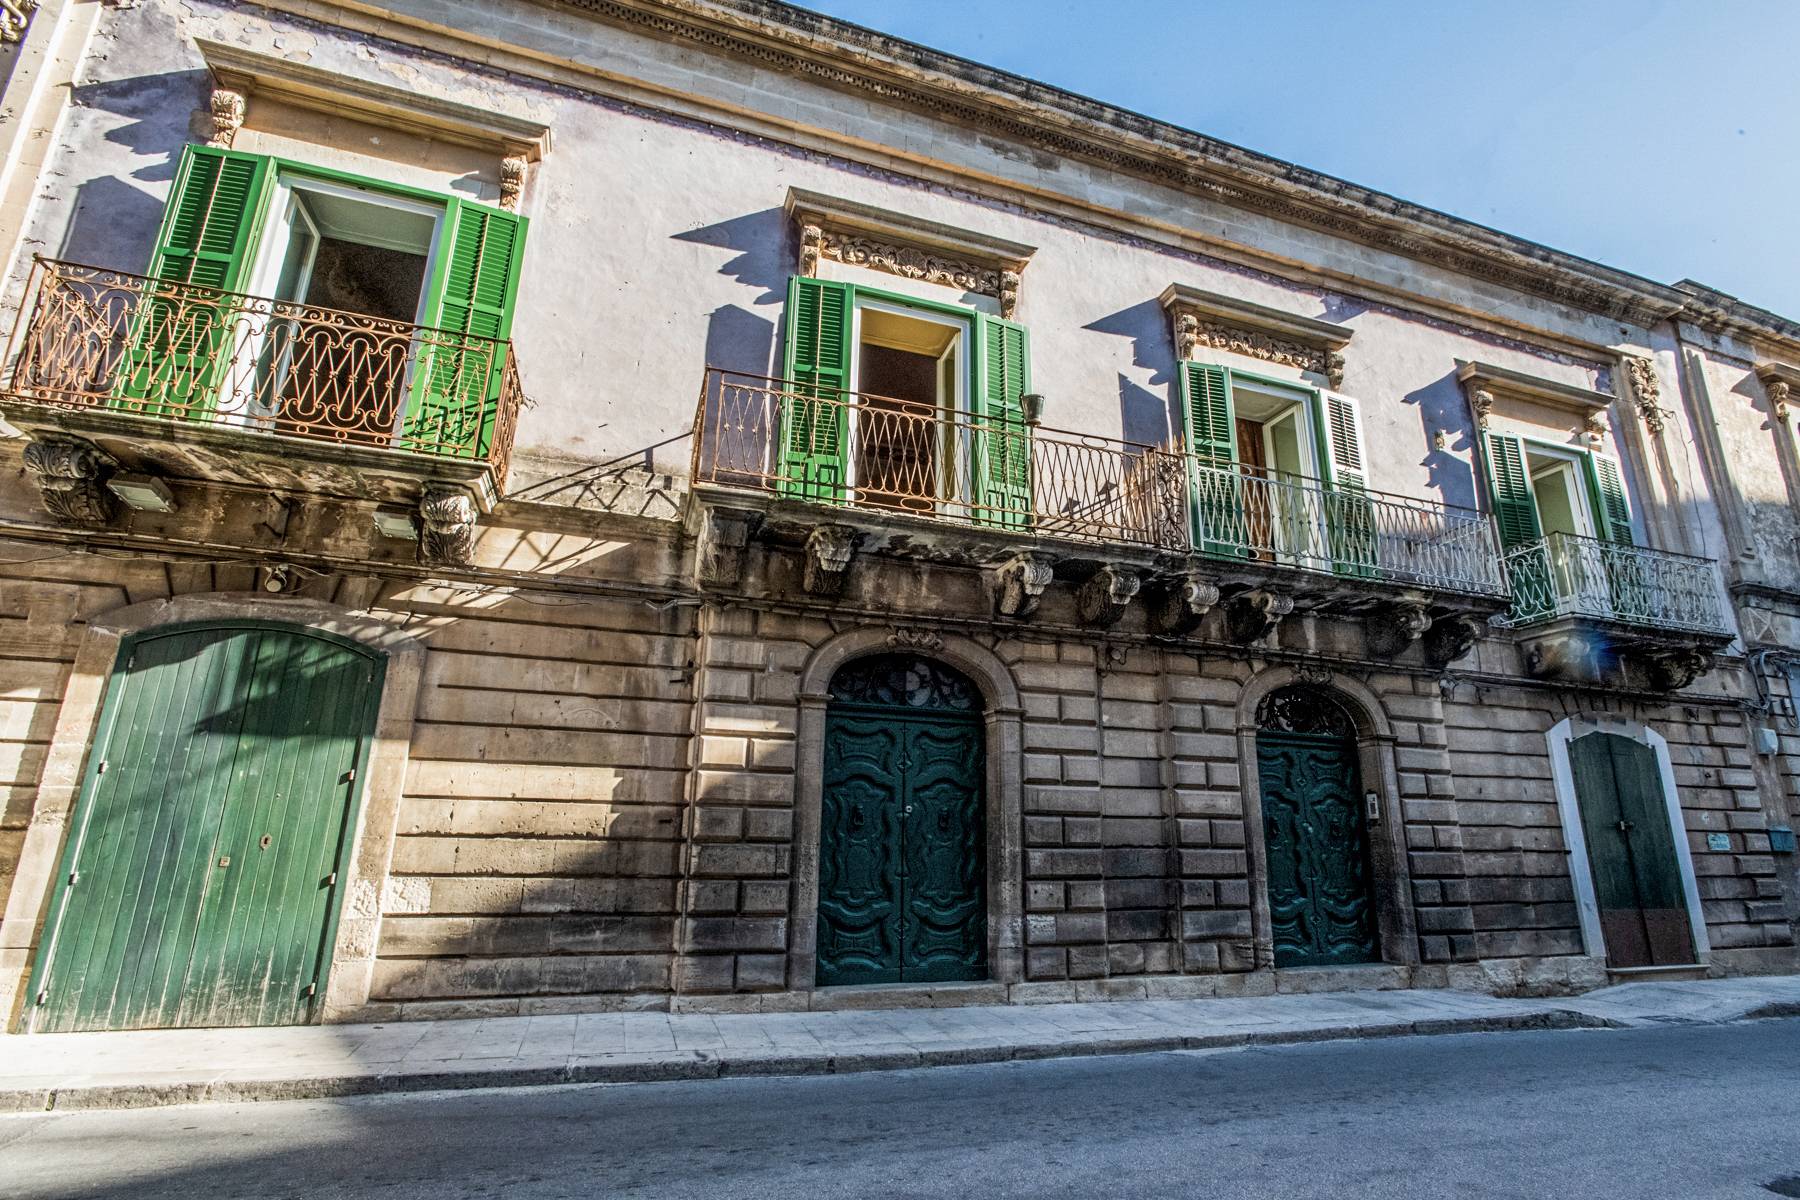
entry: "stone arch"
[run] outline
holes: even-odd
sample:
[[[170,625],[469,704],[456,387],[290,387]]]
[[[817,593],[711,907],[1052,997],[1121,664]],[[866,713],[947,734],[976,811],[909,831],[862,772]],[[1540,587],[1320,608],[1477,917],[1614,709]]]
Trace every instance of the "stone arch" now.
[[[961,635],[871,627],[842,632],[816,647],[801,670],[798,704],[794,803],[795,823],[787,985],[791,991],[810,991],[815,987],[821,808],[823,797],[823,755],[831,679],[844,664],[867,655],[900,652],[940,661],[961,672],[982,691],[985,703],[988,941],[989,985],[959,985],[977,987],[1013,984],[1023,979],[1022,707],[1012,671],[992,651]]]
[[[1255,674],[1240,691],[1236,713],[1241,790],[1248,847],[1253,934],[1258,968],[1272,968],[1274,943],[1268,895],[1268,865],[1257,742],[1259,709],[1271,694],[1286,687],[1312,687],[1327,692],[1354,724],[1361,787],[1376,794],[1379,817],[1369,836],[1382,961],[1408,971],[1419,963],[1417,924],[1413,903],[1403,809],[1400,803],[1394,727],[1379,696],[1362,681],[1336,671],[1275,665]]]
[[[426,647],[416,638],[372,615],[321,601],[243,591],[176,596],[122,606],[89,618],[78,644],[49,744],[38,795],[5,913],[11,944],[34,944],[42,926],[71,813],[79,796],[102,705],[122,643],[132,635],[166,626],[246,620],[330,633],[383,655],[386,665],[349,868],[320,1019],[326,1022],[347,1020],[367,1004],[372,981],[383,885],[390,865]],[[22,1011],[24,986],[34,955],[0,976],[0,1003],[11,1027]]]

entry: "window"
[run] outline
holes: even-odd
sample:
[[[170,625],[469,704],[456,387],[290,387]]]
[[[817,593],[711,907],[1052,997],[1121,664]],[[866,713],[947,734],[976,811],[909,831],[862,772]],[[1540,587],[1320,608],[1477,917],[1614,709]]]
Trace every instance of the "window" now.
[[[1375,565],[1376,546],[1368,502],[1359,409],[1350,397],[1260,377],[1212,364],[1183,361],[1179,375],[1184,445],[1190,453],[1194,545],[1209,556],[1280,562],[1348,574],[1364,572]]]
[[[1028,345],[1024,327],[972,309],[923,301],[846,283],[796,276],[790,282],[784,376],[791,383],[779,437],[778,472],[783,492],[800,498],[926,512],[952,510],[986,524],[1020,528],[1031,521],[1030,430],[1025,422],[1022,398],[1028,390]]]
[[[1630,508],[1618,460],[1587,450],[1532,441],[1513,434],[1489,432],[1486,436],[1486,461],[1490,496],[1504,546],[1509,550],[1536,542],[1549,535],[1634,544]]]
[[[483,458],[488,450],[511,327],[526,221],[506,211],[284,160],[195,145],[184,152],[148,272],[153,281],[141,310],[118,391],[119,402],[163,415],[197,417],[375,445]]]

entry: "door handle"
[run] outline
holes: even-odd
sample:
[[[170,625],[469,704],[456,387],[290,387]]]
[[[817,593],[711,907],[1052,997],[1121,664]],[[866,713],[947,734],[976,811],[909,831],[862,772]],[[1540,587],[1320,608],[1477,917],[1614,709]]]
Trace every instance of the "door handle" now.
[[[913,811],[913,806],[909,804],[903,807],[902,814],[903,816],[910,815]]]
[[[1626,834],[1635,828],[1635,824],[1624,819],[1620,819],[1617,823],[1616,828],[1622,834]]]

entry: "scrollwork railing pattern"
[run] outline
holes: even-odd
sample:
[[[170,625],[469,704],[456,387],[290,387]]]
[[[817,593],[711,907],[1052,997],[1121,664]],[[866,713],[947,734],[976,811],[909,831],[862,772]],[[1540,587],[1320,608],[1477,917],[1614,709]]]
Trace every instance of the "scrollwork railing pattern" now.
[[[9,401],[59,408],[97,408],[452,459],[489,462],[503,481],[522,395],[510,343],[465,333],[62,262],[38,260],[11,347],[12,368],[2,390]]]
[[[1716,634],[1729,632],[1720,604],[1717,569],[1711,560],[1561,533],[1552,533],[1540,540],[1512,549],[1505,558],[1513,599],[1509,622],[1518,627],[1566,616],[1578,616],[1667,630]]]

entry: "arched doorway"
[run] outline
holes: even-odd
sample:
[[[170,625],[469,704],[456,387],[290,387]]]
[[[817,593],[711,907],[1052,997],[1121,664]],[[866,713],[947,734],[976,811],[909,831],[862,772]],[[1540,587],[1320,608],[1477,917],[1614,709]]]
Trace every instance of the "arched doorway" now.
[[[967,677],[942,663],[911,654],[878,654],[849,661],[832,676],[824,742],[818,885],[817,984],[822,985],[976,980],[986,978],[985,753],[981,693]]]
[[[379,653],[330,632],[235,620],[155,628],[123,639],[103,704],[32,980],[31,1031],[288,1024],[312,1020],[322,1000],[351,842],[385,666]]]
[[[1358,964],[1380,960],[1368,828],[1362,795],[1355,728],[1347,711],[1321,688],[1288,686],[1271,691],[1258,706],[1256,743],[1273,956],[1275,967]]]

